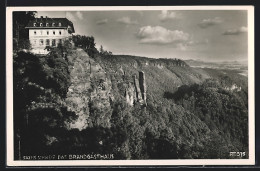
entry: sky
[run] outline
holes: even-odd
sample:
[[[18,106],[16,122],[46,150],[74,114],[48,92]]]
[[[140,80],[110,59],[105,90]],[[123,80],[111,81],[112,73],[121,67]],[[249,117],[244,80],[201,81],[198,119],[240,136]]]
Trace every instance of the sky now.
[[[98,50],[101,44],[105,50],[113,52],[113,54],[120,54],[142,56],[156,58],[168,58],[191,59],[209,61],[216,61],[247,60],[248,56],[248,39],[247,29],[248,25],[247,16],[247,11],[241,10],[167,10],[125,11],[61,11],[57,12],[47,11],[38,11],[38,17],[42,16],[66,18],[73,22],[75,30],[75,34],[90,36],[94,36]]]

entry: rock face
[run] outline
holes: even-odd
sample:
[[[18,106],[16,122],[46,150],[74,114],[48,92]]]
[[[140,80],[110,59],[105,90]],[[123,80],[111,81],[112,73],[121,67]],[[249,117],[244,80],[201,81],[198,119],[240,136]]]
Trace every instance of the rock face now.
[[[88,90],[90,86],[90,66],[89,62],[85,62],[86,54],[82,53],[82,55],[79,51],[75,51],[71,57],[69,59],[72,64],[71,71],[70,70],[71,80],[71,84],[68,90],[67,95],[66,101],[67,107],[69,111],[75,112],[78,117],[78,119],[74,121],[69,123],[65,123],[67,128],[70,129],[74,128],[83,129],[87,127],[88,126],[89,108],[87,104],[89,103],[89,94]]]
[[[107,73],[103,67],[102,63],[99,63],[93,59],[89,57],[87,53],[81,49],[77,49],[68,57],[70,65],[71,84],[68,89],[67,96],[65,102],[67,107],[69,111],[74,112],[78,116],[77,119],[65,123],[67,129],[73,129],[75,128],[80,130],[84,129],[88,127],[100,126],[105,127],[110,127],[111,125],[110,119],[111,119],[113,103],[115,98],[115,94],[119,92],[118,89],[116,91],[112,89],[112,79],[116,79],[116,82],[114,81],[117,85],[122,85],[120,92],[122,89],[122,96],[124,92],[125,100],[128,105],[133,106],[138,103],[142,105],[146,106],[146,89],[145,77],[144,72],[140,71],[138,75],[135,75],[128,77],[124,70],[122,66],[118,66],[117,72],[113,74],[117,77],[113,78],[111,77],[111,73]],[[137,66],[137,63],[133,63],[133,67]]]
[[[72,64],[70,73],[71,75],[71,84],[69,88],[67,93],[66,104],[68,106],[68,110],[75,112],[78,117],[77,119],[70,123],[65,123],[67,128],[70,129],[76,128],[81,130],[87,127],[97,126],[110,127],[111,108],[110,101],[113,97],[110,92],[111,90],[111,80],[108,79],[105,72],[102,67],[87,55],[87,53],[80,49],[74,51],[73,55],[69,57],[70,63]],[[94,115],[98,112],[103,114],[101,115]]]
[[[143,71],[140,71],[139,74],[139,81],[141,93],[143,101],[143,103],[146,107],[146,95],[147,87],[146,86],[145,75]]]
[[[136,95],[135,87],[130,83],[128,87],[127,89],[126,87],[125,96],[127,104],[130,104],[128,105],[133,106],[136,101],[137,100]]]
[[[66,104],[68,110],[77,114],[78,118],[69,123],[65,123],[68,129],[76,128],[81,130],[87,127],[97,126],[110,127],[110,120],[112,113],[114,102],[118,100],[125,100],[129,106],[134,106],[135,104],[139,104],[143,106],[147,106],[147,88],[146,81],[148,81],[150,87],[151,79],[146,80],[145,76],[145,72],[151,72],[153,76],[156,72],[151,71],[151,68],[159,68],[160,72],[164,72],[166,74],[173,74],[179,82],[175,84],[177,85],[185,82],[186,76],[181,81],[178,76],[174,74],[177,71],[169,69],[175,68],[186,67],[186,63],[178,59],[173,60],[165,59],[146,59],[134,60],[134,58],[124,59],[118,58],[116,63],[111,63],[111,61],[116,59],[102,59],[102,60],[90,58],[86,52],[81,49],[77,49],[68,57],[70,65],[71,83],[67,93]],[[135,72],[139,70],[139,73]]]
[[[138,102],[142,102],[142,96],[140,88],[139,80],[137,79],[136,75],[133,76],[134,82],[135,90],[137,101]]]
[[[146,93],[147,89],[146,87],[145,76],[143,71],[140,71],[139,74],[139,78],[138,80],[135,74],[133,77],[134,84],[133,86],[130,82],[126,89],[125,94],[126,102],[131,106],[132,106],[136,103],[140,103],[142,105],[146,106]]]

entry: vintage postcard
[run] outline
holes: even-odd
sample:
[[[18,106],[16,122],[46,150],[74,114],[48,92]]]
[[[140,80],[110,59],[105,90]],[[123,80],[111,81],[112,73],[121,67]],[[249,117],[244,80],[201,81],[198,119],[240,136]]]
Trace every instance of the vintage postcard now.
[[[145,6],[81,7],[7,7],[6,39],[7,49],[6,64],[7,72],[7,166],[147,166],[198,165],[255,165],[254,76],[254,6]]]

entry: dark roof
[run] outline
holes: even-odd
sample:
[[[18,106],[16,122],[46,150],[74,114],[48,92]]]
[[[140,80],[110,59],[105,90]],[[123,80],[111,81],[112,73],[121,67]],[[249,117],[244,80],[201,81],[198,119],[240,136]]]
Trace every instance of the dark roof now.
[[[72,22],[66,18],[46,18],[48,17],[44,18],[43,17],[39,18],[35,18],[34,20],[30,21],[26,27],[27,28],[66,28],[70,27],[71,28],[71,32],[73,33],[75,32],[74,27]],[[40,26],[40,23],[42,23],[42,26]],[[47,27],[46,24],[46,23],[48,23]],[[35,22],[35,27],[34,25]],[[55,23],[54,25],[52,24]]]

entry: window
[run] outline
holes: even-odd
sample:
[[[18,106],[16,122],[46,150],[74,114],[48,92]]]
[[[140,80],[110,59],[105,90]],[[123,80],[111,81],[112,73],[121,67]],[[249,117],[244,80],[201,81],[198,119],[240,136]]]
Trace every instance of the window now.
[[[68,26],[68,33],[71,34],[72,33],[72,29],[71,26]]]
[[[52,46],[56,46],[56,40],[54,39],[52,39]]]
[[[62,39],[58,39],[58,44],[62,44]]]
[[[40,27],[44,26],[42,25],[44,24],[40,23]]]
[[[49,35],[49,31],[47,31],[47,35]]]
[[[34,23],[33,26],[36,27],[36,23]]]
[[[53,35],[55,35],[55,31],[53,31]]]
[[[40,31],[40,32],[42,36],[42,31]]]
[[[36,31],[34,31],[34,35],[36,35]]]
[[[61,35],[61,31],[59,31],[60,36]]]
[[[59,23],[59,26],[61,26],[61,23]]]
[[[40,45],[43,45],[44,43],[43,39],[40,39]]]
[[[50,44],[50,40],[48,39],[46,39],[46,46],[49,46]]]
[[[37,44],[37,40],[33,40],[33,45],[36,45]]]
[[[53,28],[55,25],[55,23],[52,23]]]
[[[46,27],[50,26],[49,25],[49,23],[46,23]]]

